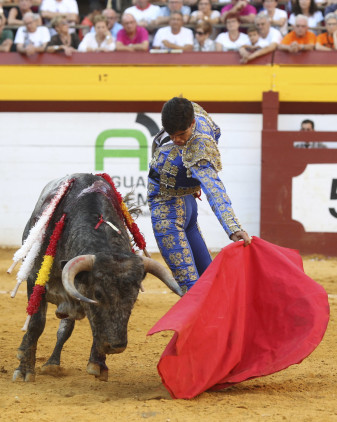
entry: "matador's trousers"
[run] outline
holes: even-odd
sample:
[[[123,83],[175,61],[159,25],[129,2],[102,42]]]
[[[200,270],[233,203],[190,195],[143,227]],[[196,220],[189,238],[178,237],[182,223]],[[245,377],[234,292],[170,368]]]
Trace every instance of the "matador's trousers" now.
[[[174,277],[181,287],[191,288],[212,261],[211,257],[201,233],[197,221],[197,217],[198,213],[196,200],[192,194],[187,196],[175,197],[167,201],[149,201],[153,230],[159,248],[162,255],[172,272]]]

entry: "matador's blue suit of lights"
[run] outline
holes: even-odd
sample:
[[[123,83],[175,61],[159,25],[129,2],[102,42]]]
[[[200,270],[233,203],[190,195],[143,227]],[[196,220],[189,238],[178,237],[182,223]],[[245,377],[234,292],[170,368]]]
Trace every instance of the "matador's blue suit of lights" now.
[[[164,130],[160,131],[154,140],[156,147],[150,166],[148,185],[148,199],[154,233],[160,251],[178,283],[183,287],[190,289],[211,262],[211,257],[201,233],[197,221],[197,207],[196,198],[202,188],[212,209],[226,232],[228,236],[242,229],[233,211],[230,200],[218,173],[221,169],[221,163],[220,154],[217,146],[220,135],[220,130],[207,113],[198,105],[193,103],[195,118],[195,125],[191,137],[184,146],[175,145]]]

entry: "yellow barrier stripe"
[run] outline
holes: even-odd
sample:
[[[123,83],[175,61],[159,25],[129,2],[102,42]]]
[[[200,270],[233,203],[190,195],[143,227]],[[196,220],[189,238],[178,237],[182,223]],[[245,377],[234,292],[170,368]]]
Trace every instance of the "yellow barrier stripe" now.
[[[164,101],[173,96],[181,94],[196,101],[261,101],[263,92],[271,90],[280,92],[280,101],[301,101],[336,102],[337,94],[337,66],[311,66],[246,66],[89,66],[0,66],[0,100],[5,101],[104,101]]]
[[[279,100],[293,102],[297,101],[314,102],[337,102],[337,66],[314,66],[310,67],[292,66],[273,66],[276,75],[274,81],[273,90],[280,92]]]
[[[34,66],[21,67],[17,66],[0,66],[0,100],[29,100],[100,101],[164,101],[173,96],[181,94],[197,101],[261,101],[261,92],[271,89],[270,69],[266,67],[244,67],[176,66],[172,67],[136,66],[112,66],[75,67],[49,66],[42,67]]]

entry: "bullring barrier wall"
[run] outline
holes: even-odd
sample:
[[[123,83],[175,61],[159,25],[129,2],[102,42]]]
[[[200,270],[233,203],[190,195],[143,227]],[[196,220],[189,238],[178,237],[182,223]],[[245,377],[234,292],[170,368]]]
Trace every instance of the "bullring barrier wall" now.
[[[131,54],[127,53],[77,54],[70,58],[47,54],[27,58],[13,53],[1,54],[0,77],[0,122],[2,129],[0,144],[1,176],[0,245],[19,245],[22,231],[43,186],[51,179],[75,172],[91,172],[106,171],[112,175],[123,194],[133,185],[138,203],[144,208],[145,212],[138,222],[152,250],[156,250],[146,204],[146,177],[153,134],[160,125],[160,112],[163,102],[173,96],[181,94],[203,105],[222,129],[220,147],[224,168],[221,175],[242,224],[250,233],[289,247],[302,248],[292,236],[276,239],[264,227],[260,217],[273,201],[273,197],[263,195],[262,171],[264,180],[271,178],[265,171],[262,156],[264,144],[281,130],[297,132],[301,119],[314,116],[317,129],[332,132],[331,139],[335,137],[337,116],[336,53],[314,52],[297,56],[298,63],[294,63],[294,57],[283,53],[270,54],[247,66],[239,65],[237,53]],[[199,204],[200,223],[209,248],[217,250],[229,242],[204,198]],[[331,253],[331,247],[323,248],[311,241],[302,249],[304,253]],[[328,245],[337,240],[336,218],[332,216]],[[278,92],[277,105],[270,107],[263,93]],[[292,125],[283,120],[283,127],[278,127],[278,115],[294,117]],[[323,208],[333,208],[335,202],[328,194]],[[331,149],[328,155],[332,164],[336,162],[336,149]],[[337,171],[333,167],[326,183],[333,183]],[[272,215],[267,218],[277,222],[277,217]],[[269,172],[276,171],[269,165]]]

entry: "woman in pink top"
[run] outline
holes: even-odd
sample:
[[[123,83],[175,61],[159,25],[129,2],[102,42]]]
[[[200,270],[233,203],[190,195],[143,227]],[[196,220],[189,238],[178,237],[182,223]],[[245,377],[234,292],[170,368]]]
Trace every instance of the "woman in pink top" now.
[[[148,32],[144,27],[138,26],[136,21],[133,15],[129,14],[124,14],[121,21],[123,28],[118,32],[117,36],[116,51],[148,51],[149,47],[149,36]]]
[[[221,22],[225,22],[226,17],[229,12],[238,14],[240,23],[253,23],[257,12],[254,6],[249,4],[248,0],[232,0],[231,3],[225,6],[221,10],[221,16],[220,18]]]

